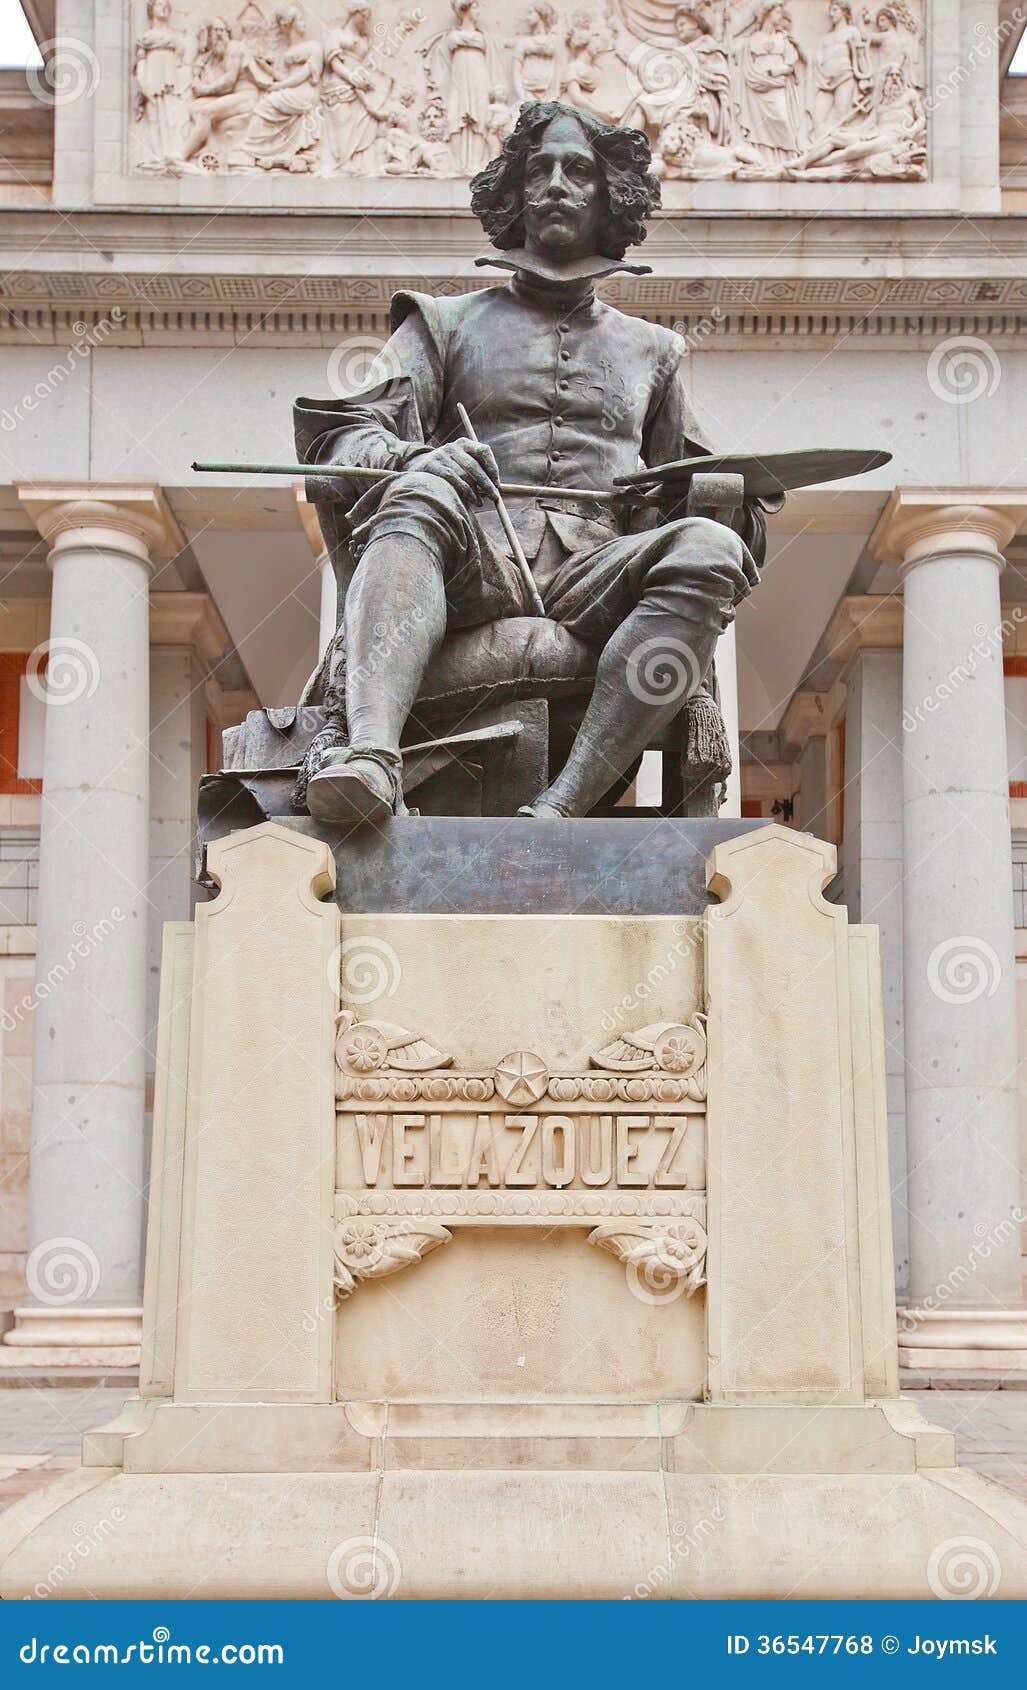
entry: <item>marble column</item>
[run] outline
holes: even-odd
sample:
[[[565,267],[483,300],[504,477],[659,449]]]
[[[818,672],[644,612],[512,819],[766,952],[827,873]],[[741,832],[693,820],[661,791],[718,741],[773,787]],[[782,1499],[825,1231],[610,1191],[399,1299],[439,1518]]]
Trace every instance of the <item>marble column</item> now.
[[[845,600],[845,631],[838,630],[836,616],[830,638],[836,651],[850,645],[854,651],[846,672],[844,841],[845,891],[850,920],[879,926],[884,1022],[889,1149],[893,1206],[892,1214],[897,1294],[904,1303],[908,1292],[908,1209],[906,1187],[906,1144],[902,922],[903,822],[901,600],[865,597]]]
[[[221,690],[213,676],[231,641],[211,598],[199,592],[155,592],[150,593],[150,904],[147,1020],[148,1070],[152,1075],[155,1065],[159,978],[164,922],[191,920],[197,896],[194,859],[197,799],[201,776],[207,771],[207,716],[220,717]],[[220,745],[211,748],[220,763]]]
[[[878,559],[898,564],[904,595],[903,696],[903,939],[910,1266],[909,1307],[900,1316],[901,1358],[908,1367],[1002,1369],[1027,1366],[1027,1310],[1021,1300],[1015,989],[1011,856],[999,585],[1004,548],[1027,513],[1027,494],[898,490],[890,500],[873,540]]]
[[[799,825],[802,830],[824,840],[828,841],[828,795],[827,736],[812,734],[806,741],[801,750],[798,762],[799,788]]]
[[[160,491],[153,488],[20,488],[19,497],[48,543],[53,580],[45,681],[46,717],[40,856],[27,1294],[0,1352],[3,1367],[92,1368],[132,1365],[138,1358],[144,1213],[144,1145],[147,922],[149,903],[149,583],[153,556],[175,550],[181,541]]]

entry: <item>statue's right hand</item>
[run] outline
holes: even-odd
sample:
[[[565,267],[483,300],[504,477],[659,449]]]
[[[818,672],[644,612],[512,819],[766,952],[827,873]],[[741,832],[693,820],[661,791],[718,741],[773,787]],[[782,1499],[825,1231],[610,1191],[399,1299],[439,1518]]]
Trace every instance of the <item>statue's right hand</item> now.
[[[431,473],[448,482],[458,492],[476,505],[487,499],[494,502],[499,480],[499,472],[492,450],[484,443],[462,440],[437,447],[411,461],[409,467],[419,473]]]

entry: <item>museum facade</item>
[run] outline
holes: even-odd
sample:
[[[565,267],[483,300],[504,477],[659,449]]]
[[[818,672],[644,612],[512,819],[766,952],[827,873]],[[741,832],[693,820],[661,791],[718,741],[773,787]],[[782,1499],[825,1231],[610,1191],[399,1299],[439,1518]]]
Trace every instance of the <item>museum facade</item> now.
[[[997,0],[918,0],[872,8],[798,0],[789,6],[613,0],[602,17],[560,0],[509,18],[493,0],[213,6],[210,0],[25,0],[47,68],[0,70],[0,550],[3,560],[0,741],[0,1370],[40,1377],[130,1373],[138,1363],[149,1121],[167,1059],[157,1021],[162,925],[192,916],[197,784],[221,765],[221,733],[253,711],[295,704],[336,622],[336,589],[316,519],[297,477],[193,473],[193,461],[291,463],[293,397],[338,397],[360,383],[389,330],[389,300],[399,288],[447,297],[496,283],[474,263],[487,244],[468,208],[468,178],[496,153],[523,99],[561,99],[649,134],[664,202],[639,253],[652,271],[601,282],[600,297],[682,336],[689,393],[712,441],[725,452],[853,445],[888,449],[887,468],[793,494],[769,522],[766,570],[717,657],[724,712],[738,754],[723,813],[779,820],[838,847],[830,897],[881,930],[891,1179],[902,1362],[926,1374],[1000,1375],[1027,1369],[1023,1263],[1027,1114],[1019,1061],[1027,1036],[1027,478],[1022,395],[1027,374],[1027,79],[1010,72],[1025,19]],[[659,751],[647,753],[629,798],[642,814],[660,791]]]

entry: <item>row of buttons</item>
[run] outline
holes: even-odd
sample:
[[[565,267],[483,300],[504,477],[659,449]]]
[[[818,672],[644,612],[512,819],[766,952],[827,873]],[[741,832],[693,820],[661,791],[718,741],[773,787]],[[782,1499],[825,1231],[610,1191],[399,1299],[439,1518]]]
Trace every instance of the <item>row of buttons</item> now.
[[[557,447],[549,452],[549,461],[554,462],[559,461],[562,456],[561,452]],[[559,392],[567,392],[571,388],[568,380],[562,378],[557,384]],[[568,322],[558,323],[558,332],[561,336],[570,332],[571,326]],[[561,362],[571,362],[571,353],[562,347],[559,354]],[[565,424],[562,416],[558,415],[553,417],[553,427],[561,427]]]

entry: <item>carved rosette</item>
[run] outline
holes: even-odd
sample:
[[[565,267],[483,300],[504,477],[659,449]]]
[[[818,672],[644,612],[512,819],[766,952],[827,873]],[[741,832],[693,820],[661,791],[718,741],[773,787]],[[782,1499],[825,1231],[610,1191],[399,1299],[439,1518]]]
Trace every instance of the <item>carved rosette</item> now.
[[[589,1242],[612,1253],[625,1264],[630,1288],[641,1301],[656,1305],[672,1301],[684,1294],[690,1296],[705,1283],[707,1236],[705,1229],[695,1218],[683,1218],[672,1223],[656,1220],[609,1221],[595,1228],[589,1235]]]
[[[365,1075],[384,1069],[394,1072],[422,1074],[452,1066],[453,1058],[426,1039],[396,1024],[377,1019],[358,1021],[351,1010],[342,1010],[337,1018],[336,1049],[336,1068],[341,1075]]]
[[[662,1073],[679,1077],[686,1096],[700,1102],[706,1095],[706,1063],[707,1057],[706,1016],[696,1013],[687,1024],[664,1022],[650,1025],[622,1035],[590,1057],[591,1067],[616,1073],[636,1075]],[[661,1094],[652,1092],[647,1096],[657,1096]],[[642,1094],[628,1093],[633,1098]]]
[[[452,1233],[441,1223],[427,1218],[412,1217],[405,1219],[389,1220],[347,1219],[336,1226],[334,1246],[334,1286],[339,1299],[349,1297],[361,1281],[388,1277],[419,1261],[432,1250],[452,1240]]]

